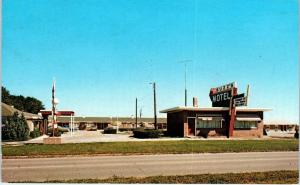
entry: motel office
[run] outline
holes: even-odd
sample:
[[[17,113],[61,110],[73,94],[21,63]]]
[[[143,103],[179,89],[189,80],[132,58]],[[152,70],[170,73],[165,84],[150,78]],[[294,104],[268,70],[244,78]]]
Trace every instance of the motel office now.
[[[212,107],[208,108],[202,108],[198,107],[197,98],[193,98],[193,107],[176,107],[160,111],[162,113],[167,113],[167,129],[168,135],[180,137],[197,136],[207,137],[212,136],[242,137],[263,137],[263,126],[264,112],[271,109],[257,108],[246,108],[248,102],[249,86],[247,86],[247,93],[238,94],[236,83],[233,82],[222,86],[210,89],[209,96],[212,102]]]
[[[219,136],[224,136],[229,137],[229,124],[230,120],[229,109],[228,107],[212,107],[208,108],[190,107],[176,107],[160,111],[162,113],[167,113],[167,129],[168,135],[177,137],[200,136],[204,137]],[[233,137],[259,137],[259,138],[263,136],[263,124],[264,112],[271,109],[255,108],[237,108],[236,111],[233,134]]]

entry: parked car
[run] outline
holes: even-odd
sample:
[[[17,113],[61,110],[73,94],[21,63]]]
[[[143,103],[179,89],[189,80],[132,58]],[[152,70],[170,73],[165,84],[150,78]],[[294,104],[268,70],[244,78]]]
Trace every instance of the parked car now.
[[[103,133],[106,134],[117,134],[117,129],[113,127],[108,127],[104,129]]]
[[[58,130],[60,133],[69,132],[69,129],[64,127],[58,126],[58,128],[57,126]],[[52,126],[49,126],[47,130],[47,135],[49,135],[53,134],[53,130]]]
[[[97,126],[92,126],[85,129],[88,131],[97,131]]]

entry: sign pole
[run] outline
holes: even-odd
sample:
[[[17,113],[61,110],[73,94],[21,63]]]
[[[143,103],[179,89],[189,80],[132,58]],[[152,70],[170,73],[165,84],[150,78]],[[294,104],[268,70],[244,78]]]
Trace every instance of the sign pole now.
[[[233,97],[237,95],[237,89],[236,87],[232,89],[232,95],[230,103],[229,116],[230,114],[229,130],[228,137],[232,137],[233,135],[234,125],[236,114],[236,108],[237,107],[233,106]]]
[[[250,87],[248,83],[247,87],[246,100],[246,106],[248,106],[249,95]]]

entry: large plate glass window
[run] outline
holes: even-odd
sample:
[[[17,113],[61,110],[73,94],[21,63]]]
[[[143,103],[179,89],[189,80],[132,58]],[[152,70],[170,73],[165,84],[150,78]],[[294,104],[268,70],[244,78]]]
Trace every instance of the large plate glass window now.
[[[196,128],[222,128],[222,118],[206,117],[198,117],[197,120]]]
[[[246,129],[257,128],[257,123],[259,122],[255,121],[235,121],[234,128],[241,129]]]

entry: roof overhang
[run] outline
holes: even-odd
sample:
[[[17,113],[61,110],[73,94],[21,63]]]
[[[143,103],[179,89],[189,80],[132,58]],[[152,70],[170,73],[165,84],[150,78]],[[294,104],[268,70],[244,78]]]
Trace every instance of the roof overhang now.
[[[215,112],[222,111],[229,111],[229,108],[227,107],[210,107],[206,108],[194,107],[183,107],[177,106],[179,107],[175,107],[167,109],[161,110],[160,113],[171,113],[185,111],[205,111],[210,112],[217,111]],[[236,110],[238,112],[259,112],[270,111],[273,109],[263,108],[251,108],[241,107],[237,107]]]
[[[265,120],[264,125],[299,125],[299,123],[290,122],[286,121],[266,121]]]
[[[237,117],[236,120],[239,121],[261,121],[261,118],[255,117]]]

